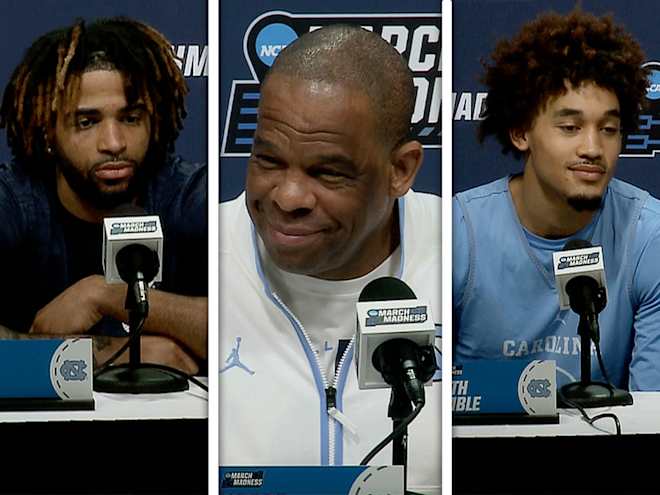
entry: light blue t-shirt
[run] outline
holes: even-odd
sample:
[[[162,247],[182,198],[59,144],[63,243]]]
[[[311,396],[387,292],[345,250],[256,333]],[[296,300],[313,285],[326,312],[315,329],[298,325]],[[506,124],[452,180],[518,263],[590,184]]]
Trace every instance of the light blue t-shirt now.
[[[560,311],[552,263],[552,253],[561,250],[569,239],[581,239],[602,246],[608,294],[607,305],[599,316],[602,354],[607,373],[615,386],[635,390],[660,390],[660,202],[641,189],[616,179],[611,181],[605,193],[602,207],[584,229],[567,238],[548,240],[524,230],[519,221],[508,187],[510,176],[455,195],[453,207],[453,286],[455,362],[470,359],[554,359],[557,363],[559,385],[580,379],[580,338],[577,332],[579,317],[571,309]],[[592,348],[592,380],[604,380]]]

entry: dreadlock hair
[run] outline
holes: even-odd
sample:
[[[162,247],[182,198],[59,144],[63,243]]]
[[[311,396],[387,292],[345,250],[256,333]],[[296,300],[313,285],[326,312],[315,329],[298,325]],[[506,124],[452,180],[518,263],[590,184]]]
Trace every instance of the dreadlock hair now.
[[[146,24],[124,17],[97,20],[87,26],[81,18],[70,27],[54,30],[38,38],[27,51],[22,61],[14,71],[4,93],[0,110],[0,128],[6,128],[8,143],[15,158],[29,167],[53,160],[51,148],[55,141],[55,127],[58,113],[70,110],[79,97],[81,78],[84,72],[92,70],[117,70],[123,75],[126,100],[129,105],[142,100],[150,117],[151,137],[148,158],[154,163],[160,163],[168,152],[172,151],[186,115],[184,100],[188,90],[168,40],[160,33]]]
[[[410,139],[410,123],[414,109],[415,91],[412,74],[405,60],[396,49],[380,36],[357,25],[343,24],[334,24],[306,33],[282,50],[267,73],[262,84],[262,88],[273,75],[279,74],[306,81],[319,81],[332,84],[336,83],[359,91],[367,95],[377,118],[379,134],[384,143],[393,148]]]
[[[510,130],[528,130],[550,97],[566,94],[566,81],[575,88],[588,81],[615,93],[619,102],[623,132],[629,132],[635,128],[647,86],[648,70],[640,66],[646,58],[638,43],[620,26],[615,25],[611,16],[597,17],[578,9],[565,16],[552,12],[543,14],[523,27],[513,39],[500,41],[491,55],[492,63],[483,62],[485,73],[482,80],[488,87],[485,116],[480,125],[479,138],[480,143],[489,135],[494,135],[501,144],[503,155],[510,151],[519,159],[523,154],[510,142]]]

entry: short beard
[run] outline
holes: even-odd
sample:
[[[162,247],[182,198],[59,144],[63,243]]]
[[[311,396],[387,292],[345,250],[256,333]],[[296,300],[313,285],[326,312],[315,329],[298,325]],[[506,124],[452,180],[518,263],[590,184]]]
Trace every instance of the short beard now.
[[[148,176],[146,163],[140,164],[133,162],[134,166],[134,174],[125,190],[120,191],[110,192],[101,190],[98,183],[94,179],[94,171],[99,164],[95,166],[85,174],[78,170],[66,157],[59,155],[57,162],[60,170],[71,189],[84,201],[98,210],[108,210],[113,209],[120,205],[131,202],[135,199],[146,183],[147,176]]]
[[[568,203],[575,211],[580,212],[589,211],[593,212],[597,210],[601,207],[602,200],[602,196],[591,197],[577,196],[567,198]]]

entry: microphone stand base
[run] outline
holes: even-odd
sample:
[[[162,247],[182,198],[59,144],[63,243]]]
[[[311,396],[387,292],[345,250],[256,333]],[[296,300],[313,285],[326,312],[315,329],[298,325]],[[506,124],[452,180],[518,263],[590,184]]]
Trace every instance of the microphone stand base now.
[[[110,367],[99,375],[94,377],[93,389],[98,392],[121,393],[139,394],[144,393],[164,393],[189,390],[188,380],[181,376],[166,370],[152,367],[132,367],[127,364]]]
[[[575,408],[577,405],[586,408],[633,405],[633,400],[631,394],[627,391],[610,386],[604,383],[594,382],[586,384],[579,382],[574,382],[562,386],[558,395],[558,406],[562,408]]]

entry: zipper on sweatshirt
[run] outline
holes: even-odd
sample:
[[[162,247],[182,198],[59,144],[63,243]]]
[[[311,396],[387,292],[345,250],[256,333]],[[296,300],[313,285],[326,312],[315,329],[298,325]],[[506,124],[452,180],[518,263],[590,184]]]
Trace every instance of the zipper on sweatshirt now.
[[[339,464],[343,464],[342,459],[343,455],[337,455],[337,450],[342,446],[337,444],[343,442],[343,428],[340,435],[336,435],[336,428],[341,427],[345,428],[357,438],[357,428],[344,414],[337,406],[337,391],[343,392],[343,386],[340,391],[340,385],[339,385],[347,356],[350,354],[353,342],[353,338],[351,341],[346,347],[339,360],[333,381],[331,386],[326,389],[326,397],[330,394],[331,401],[326,401],[328,413],[328,426],[329,444],[332,462],[335,465],[339,459]]]
[[[326,407],[321,421],[325,421],[327,426],[328,437],[326,438],[328,446],[328,465],[335,465],[334,444],[334,424],[332,419],[328,413],[327,401],[328,397],[329,382],[326,374],[320,362],[320,358],[317,352],[315,352],[315,348],[308,333],[300,321],[288,307],[279,297],[275,292],[270,292],[275,300],[285,312],[289,318],[300,331],[303,336],[307,346],[312,352],[316,366],[316,371],[319,373],[321,384],[325,393]],[[336,400],[336,395],[334,395],[333,400]]]
[[[353,435],[357,435],[357,431],[354,425],[342,412],[337,409],[337,386],[347,357],[352,349],[354,338],[351,341],[342,354],[331,386],[327,376],[321,364],[319,354],[315,352],[315,348],[308,333],[300,321],[280,298],[276,293],[270,292],[275,300],[287,314],[290,320],[298,327],[314,357],[315,364],[321,380],[325,395],[326,408],[323,420],[327,421],[328,464],[332,466],[336,464],[336,451],[335,430],[336,422],[347,428]]]

